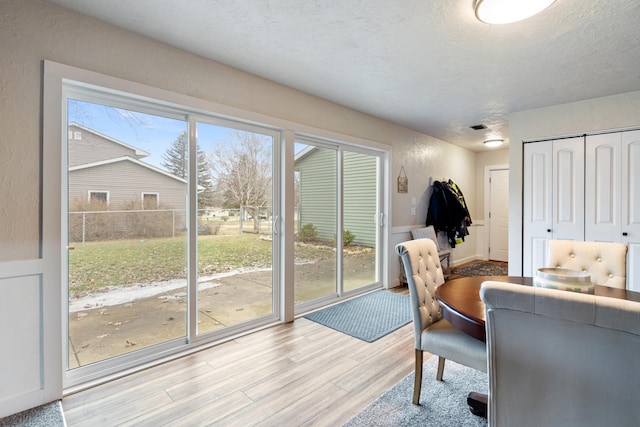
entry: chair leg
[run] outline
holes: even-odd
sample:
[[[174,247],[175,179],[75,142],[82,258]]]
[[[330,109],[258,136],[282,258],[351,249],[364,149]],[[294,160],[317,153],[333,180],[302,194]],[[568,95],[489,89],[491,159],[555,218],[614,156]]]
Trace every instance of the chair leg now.
[[[443,255],[440,259],[441,263],[441,265],[445,263],[446,260],[446,268],[443,267],[443,273],[446,280],[450,277],[451,273],[450,256],[450,254],[445,254],[447,255]]]
[[[423,359],[423,351],[415,348],[415,369],[414,390],[413,399],[412,403],[415,405],[419,405],[419,402],[421,390],[422,377]]]
[[[442,357],[438,357],[438,365],[436,378],[438,381],[442,381],[443,373],[446,359]]]

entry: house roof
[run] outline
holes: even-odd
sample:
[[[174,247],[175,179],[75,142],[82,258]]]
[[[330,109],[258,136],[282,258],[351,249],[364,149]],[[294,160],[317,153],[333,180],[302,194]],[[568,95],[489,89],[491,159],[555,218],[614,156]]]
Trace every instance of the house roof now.
[[[122,156],[120,157],[101,161],[77,165],[69,168],[69,172],[90,169],[95,167],[118,163],[121,162],[130,162],[144,168],[185,184],[188,184],[186,180],[171,174],[152,165],[128,156]],[[198,190],[200,191],[206,188],[198,184]]]
[[[74,122],[69,123],[69,127],[76,127],[83,130],[83,131],[91,133],[98,136],[111,142],[122,146],[133,151],[138,159],[146,157],[150,155],[150,153],[128,144],[118,140],[114,138]]]
[[[310,145],[309,145],[303,149],[296,154],[295,157],[295,162],[299,161],[300,160],[308,155],[317,148],[317,147]]]
[[[69,172],[93,168],[95,167],[118,163],[121,162],[130,162],[135,164],[139,166],[181,182],[187,184],[187,181],[158,168],[129,156],[123,156],[121,157],[115,158],[101,161],[83,164],[71,167],[69,167]]]

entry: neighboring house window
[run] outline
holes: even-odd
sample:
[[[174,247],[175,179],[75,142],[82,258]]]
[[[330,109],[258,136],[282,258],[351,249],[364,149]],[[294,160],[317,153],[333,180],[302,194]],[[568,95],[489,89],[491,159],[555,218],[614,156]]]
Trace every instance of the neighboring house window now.
[[[157,209],[158,207],[159,196],[158,193],[142,193],[142,203],[143,209],[148,210],[153,209]]]
[[[91,210],[104,210],[108,205],[109,200],[109,196],[108,192],[102,191],[89,191],[89,202]]]

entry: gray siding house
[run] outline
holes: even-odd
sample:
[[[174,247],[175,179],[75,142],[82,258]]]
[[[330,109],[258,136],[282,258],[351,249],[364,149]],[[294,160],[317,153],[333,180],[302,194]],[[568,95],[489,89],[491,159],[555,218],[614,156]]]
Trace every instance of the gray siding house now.
[[[141,160],[149,153],[73,122],[68,127],[68,154],[69,240],[79,242],[103,240],[166,237],[173,236],[186,228],[185,215],[187,188],[186,181]]]
[[[330,241],[334,239],[336,234],[336,151],[310,146],[296,155],[295,167],[300,177],[299,188],[299,227],[310,223],[314,225],[320,239]],[[374,247],[376,239],[376,222],[377,160],[373,157],[345,151],[343,164],[344,228],[356,236],[353,243],[366,246]]]
[[[93,199],[103,201],[111,209],[116,209],[137,207],[139,209],[155,209],[161,207],[167,209],[185,209],[187,189],[186,181],[140,160],[149,155],[149,153],[72,122],[69,126],[69,182],[68,187],[70,204],[77,201],[89,202]]]

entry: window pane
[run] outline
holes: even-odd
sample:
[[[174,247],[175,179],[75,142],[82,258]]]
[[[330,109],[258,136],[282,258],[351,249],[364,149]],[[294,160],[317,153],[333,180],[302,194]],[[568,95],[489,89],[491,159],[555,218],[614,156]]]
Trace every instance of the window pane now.
[[[273,273],[272,269],[273,247],[272,230],[273,208],[273,136],[205,123],[197,123],[198,145],[197,151],[198,203],[198,333],[203,333],[244,322],[273,313]]]
[[[328,148],[296,143],[296,178],[295,185],[296,193],[297,235],[295,247],[295,303],[306,302],[320,297],[337,294],[336,263],[337,193],[337,150]]]
[[[369,155],[345,151],[343,159],[343,217],[344,229],[343,238],[344,250],[343,289],[347,291],[371,284],[377,281],[376,274],[377,221],[377,192],[378,162],[377,157]]]
[[[148,210],[153,209],[157,209],[158,207],[158,195],[156,194],[143,193],[143,199],[142,201],[143,209]]]
[[[69,319],[69,369],[76,368],[186,336],[186,207],[187,181],[174,169],[175,163],[166,154],[188,127],[186,122],[105,105],[68,99],[68,244],[70,248],[68,261]]]

